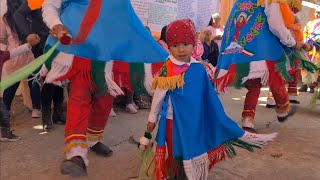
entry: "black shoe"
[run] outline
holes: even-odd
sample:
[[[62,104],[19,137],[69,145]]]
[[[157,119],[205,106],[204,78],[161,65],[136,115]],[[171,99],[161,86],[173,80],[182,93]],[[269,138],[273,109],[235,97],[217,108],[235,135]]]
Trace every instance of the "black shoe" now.
[[[12,129],[11,131],[10,128],[1,128],[1,136],[0,141],[10,142],[14,142],[19,140],[22,138],[14,134],[13,133]]]
[[[292,104],[299,104],[301,103],[297,100],[290,100],[288,101]]]
[[[87,176],[87,169],[83,159],[79,156],[75,156],[68,160],[64,160],[61,164],[60,169],[61,174],[64,175],[68,175],[74,177],[78,177]]]
[[[308,86],[307,85],[303,85],[297,90],[300,92],[307,92],[308,88]]]
[[[279,122],[283,123],[283,122],[287,121],[289,117],[293,116],[296,112],[297,107],[295,106],[291,106],[291,110],[288,114],[287,116],[283,117],[278,117],[280,116],[277,117]]]
[[[309,93],[314,93],[314,88],[313,88],[309,90]]]
[[[249,132],[257,134],[257,132],[254,128],[246,127],[242,126],[242,129]]]
[[[112,156],[113,152],[109,147],[100,142],[97,142],[95,145],[90,148],[93,152],[94,151],[97,155],[105,157],[109,157]]]
[[[53,129],[53,123],[51,117],[51,107],[49,107],[43,106],[42,109],[42,118],[43,130],[49,132],[53,131],[54,127]]]
[[[66,123],[66,118],[64,114],[62,103],[61,104],[55,103],[54,104],[54,111],[52,116],[52,120],[54,124],[58,124],[63,125]]]
[[[266,108],[275,108],[277,106],[268,104],[267,103]]]

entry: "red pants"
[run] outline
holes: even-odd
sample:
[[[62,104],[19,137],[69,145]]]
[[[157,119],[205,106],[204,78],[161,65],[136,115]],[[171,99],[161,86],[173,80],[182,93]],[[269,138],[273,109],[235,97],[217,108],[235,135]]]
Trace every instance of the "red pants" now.
[[[270,79],[269,86],[272,93],[276,102],[276,111],[279,113],[283,113],[287,111],[288,109],[289,104],[288,99],[288,94],[285,87],[285,82],[281,78],[279,75],[270,73]],[[254,119],[256,107],[258,102],[258,99],[260,94],[260,90],[262,86],[260,82],[262,80],[258,79],[251,79],[246,82],[245,86],[248,90],[246,96],[244,105],[244,109],[242,115],[243,118],[248,117],[248,116],[253,118],[251,119]]]
[[[92,85],[88,84],[84,84],[83,79],[80,74],[75,74],[68,77],[70,81],[70,92],[67,110],[67,121],[65,129],[65,139],[66,147],[65,152],[68,152],[71,148],[76,146],[87,147],[87,140],[92,142],[97,141],[102,139],[102,135],[108,119],[109,114],[111,110],[113,103],[113,97],[110,95],[92,91]]]
[[[291,72],[290,73],[290,74],[293,79],[293,81],[289,82],[288,83],[288,94],[291,95],[296,96],[298,95],[298,91],[297,87],[300,73],[300,69],[296,69],[298,70],[295,70]]]
[[[296,70],[290,71],[289,73],[291,76],[293,80],[293,81],[288,82],[288,86],[287,90],[290,97],[288,98],[291,100],[290,98],[291,96],[293,97],[298,95],[298,91],[297,87],[300,73],[300,69],[298,69]],[[272,90],[269,90],[268,97],[268,99],[273,99],[273,95],[271,91]]]
[[[173,139],[172,135],[173,131],[172,133],[173,124],[173,120],[167,119],[166,128],[166,139],[168,155],[167,162],[166,160],[167,167],[172,167],[173,159],[173,148],[172,146],[173,144],[172,137]]]

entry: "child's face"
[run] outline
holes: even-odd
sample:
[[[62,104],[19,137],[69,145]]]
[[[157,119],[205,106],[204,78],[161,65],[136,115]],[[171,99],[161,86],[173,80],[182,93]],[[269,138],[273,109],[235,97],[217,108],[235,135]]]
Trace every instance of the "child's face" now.
[[[190,60],[191,54],[192,56],[193,48],[194,48],[192,44],[184,43],[180,43],[178,44],[172,45],[169,49],[174,58],[178,60],[178,61],[185,62],[189,62]]]

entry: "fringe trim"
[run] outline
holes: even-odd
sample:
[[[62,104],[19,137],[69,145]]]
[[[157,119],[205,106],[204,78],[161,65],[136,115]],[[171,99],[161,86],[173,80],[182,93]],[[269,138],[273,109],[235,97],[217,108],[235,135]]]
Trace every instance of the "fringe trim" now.
[[[108,91],[110,94],[111,95],[115,97],[116,96],[120,95],[124,95],[124,93],[121,89],[113,80],[113,61],[110,61],[106,63],[105,68],[105,79]]]
[[[221,161],[224,161],[225,160],[227,156],[231,158],[232,156],[228,153],[227,152],[224,146],[222,145],[208,152],[208,158],[210,162],[209,169],[209,170],[216,164]]]
[[[250,145],[254,147],[261,148],[266,145],[269,141],[273,141],[277,136],[277,133],[267,134],[258,134],[252,133],[245,131],[244,135],[240,138],[238,139],[249,144]],[[252,150],[253,152],[253,149]]]
[[[235,150],[233,146],[236,146],[247,150],[251,152],[255,151],[254,150],[253,148],[261,148],[260,143],[258,147],[256,144],[258,143],[252,143],[250,140],[250,142],[244,138],[243,139],[243,141],[240,137],[239,139],[234,139],[227,142],[208,152],[208,158],[210,162],[209,169],[209,170],[214,167],[214,165],[222,161],[226,160],[227,157],[232,159],[233,158],[237,155]],[[245,134],[243,137],[247,137],[246,131]]]
[[[228,86],[232,86],[239,89],[244,86],[244,84],[247,80],[252,79],[260,78],[263,85],[267,85],[271,83],[269,82],[275,83],[270,73],[274,71],[277,73],[271,73],[275,75],[279,72],[283,78],[287,80],[291,81],[292,79],[288,72],[288,68],[287,65],[289,65],[288,59],[285,54],[278,62],[266,61],[267,60],[261,61],[254,61],[249,63],[239,64],[231,64],[228,70],[219,70],[217,73],[215,81],[214,79],[216,89],[221,92],[225,92],[225,90]],[[223,73],[224,75],[220,74]]]
[[[207,153],[205,153],[201,155],[191,159],[192,160],[185,160],[183,161],[184,169],[188,179],[191,180],[207,180],[209,171],[210,161]],[[225,152],[221,153],[224,154],[224,153]]]
[[[242,78],[242,83],[245,83],[247,80],[252,79],[261,78],[261,84],[265,86],[268,84],[269,76],[269,72],[268,68],[266,64],[266,61],[255,61],[250,63],[250,71],[247,77]]]
[[[41,77],[45,77],[49,71],[45,65],[46,64],[43,64],[39,72],[39,74]]]
[[[152,71],[152,64],[146,64],[145,62],[144,66],[145,74],[145,80],[144,85],[146,90],[149,94],[150,95],[152,96],[154,93],[154,91],[152,87],[153,76]]]
[[[219,162],[226,160],[226,158],[233,158],[237,155],[235,150],[233,146],[236,146],[247,150],[253,153],[254,149],[252,148],[261,148],[266,145],[269,141],[273,141],[273,139],[277,137],[277,133],[267,134],[256,134],[248,132],[245,132],[241,138],[231,140],[206,153],[187,161],[183,161],[185,171],[189,179],[206,179],[209,171],[213,166]]]
[[[50,70],[47,74],[46,76],[45,83],[52,83],[56,85],[61,85],[61,82],[56,80],[62,77],[68,73],[72,66],[74,57],[73,55],[64,53],[63,52],[59,52],[59,53],[54,59],[52,62],[52,65]]]
[[[166,150],[166,146],[157,146],[154,158],[154,178],[157,180],[161,180],[166,178],[166,169],[165,162]]]
[[[98,141],[99,141],[103,140],[103,136],[101,135],[87,135],[87,141],[93,142]]]
[[[65,154],[70,151],[71,148],[78,147],[84,148],[88,149],[89,148],[87,143],[85,142],[71,142],[67,144],[64,150],[64,154]]]
[[[184,73],[178,75],[170,77],[158,77],[154,78],[152,85],[152,87],[154,90],[158,88],[161,89],[165,89],[172,90],[178,88],[182,88],[184,85]]]
[[[230,66],[228,70],[218,70],[216,76],[218,78],[214,79],[214,84],[216,88],[216,90],[221,92],[225,92],[226,87],[227,87],[234,81],[236,74],[236,65],[234,64]]]
[[[244,135],[240,138],[231,140],[206,153],[191,159],[183,161],[183,167],[184,171],[180,171],[176,169],[177,165],[174,165],[166,171],[165,161],[166,153],[166,146],[156,146],[156,151],[154,157],[151,150],[151,145],[149,145],[143,156],[142,164],[139,177],[143,178],[145,173],[148,178],[159,180],[166,179],[167,177],[167,171],[172,175],[173,172],[174,177],[183,177],[184,173],[187,175],[188,179],[206,180],[209,172],[212,167],[219,162],[226,160],[228,158],[233,158],[237,156],[234,146],[236,146],[247,150],[253,152],[255,148],[261,148],[266,145],[269,141],[273,141],[277,137],[277,133],[267,134],[256,134],[245,131]],[[151,175],[147,172],[154,167],[154,174],[150,176]],[[151,156],[153,156],[153,160],[151,160]]]

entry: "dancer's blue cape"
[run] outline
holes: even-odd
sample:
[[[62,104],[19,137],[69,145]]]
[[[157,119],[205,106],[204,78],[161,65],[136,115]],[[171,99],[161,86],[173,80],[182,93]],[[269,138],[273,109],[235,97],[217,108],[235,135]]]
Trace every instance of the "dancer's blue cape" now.
[[[104,61],[117,60],[128,62],[138,62],[151,63],[163,61],[167,59],[168,53],[160,47],[143,25],[135,13],[129,0],[64,0],[62,5],[60,18],[63,24],[67,27],[69,32],[73,38],[79,33],[80,27],[90,3],[102,2],[99,15],[88,35],[85,42],[77,45],[73,44],[68,46],[60,45],[56,48],[60,51],[84,58],[88,58],[92,60]],[[50,36],[47,41],[47,45],[52,46],[57,42]],[[95,8],[98,12],[100,6]]]
[[[211,83],[205,70],[201,64],[197,63],[192,63],[184,76],[184,86],[180,89],[177,88],[172,91],[168,91],[163,107],[167,107],[167,100],[170,95],[173,108],[173,153],[174,157],[182,157],[183,160],[188,160],[207,152],[229,141],[243,136],[244,132],[238,125],[225,114],[224,109]],[[165,145],[166,116],[165,109],[161,112],[161,118],[159,124],[159,128],[157,136],[157,142],[160,147]]]

